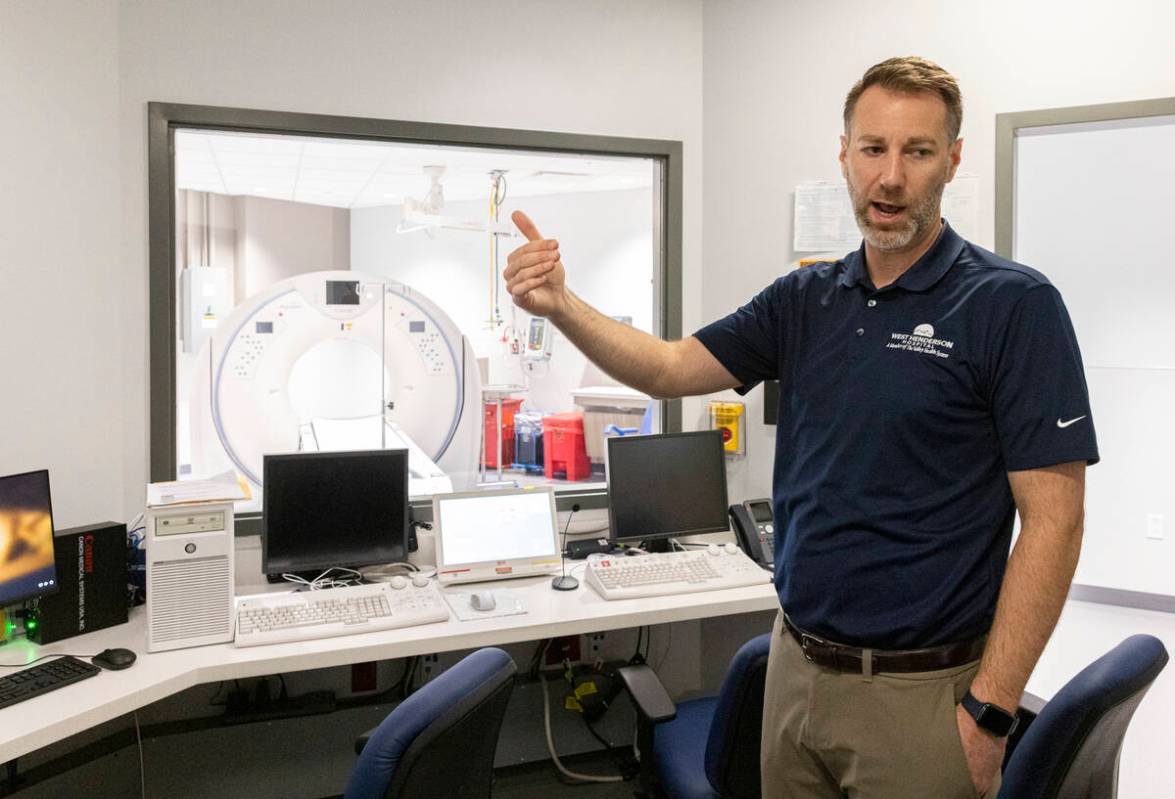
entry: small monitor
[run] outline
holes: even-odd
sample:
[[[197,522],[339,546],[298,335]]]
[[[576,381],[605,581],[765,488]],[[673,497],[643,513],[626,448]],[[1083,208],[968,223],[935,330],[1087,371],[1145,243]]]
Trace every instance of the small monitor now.
[[[54,554],[54,531],[48,470],[32,472],[0,477],[0,608],[56,592],[58,588]]]
[[[729,530],[725,461],[722,434],[717,429],[707,431],[611,437],[607,439],[606,464],[611,534],[614,540],[662,542],[657,548],[664,548],[668,538]]]
[[[404,449],[265,455],[263,464],[262,569],[268,575],[305,572],[339,566],[352,567],[401,561],[405,558],[408,529],[408,451]]]
[[[326,305],[360,305],[359,281],[326,281]]]
[[[747,504],[751,512],[754,521],[758,523],[765,523],[773,521],[773,514],[771,500],[763,501],[748,502]]]
[[[561,562],[554,493],[552,488],[524,488],[434,495],[433,505],[437,536],[438,581],[442,583],[471,582],[529,576],[557,572]]]

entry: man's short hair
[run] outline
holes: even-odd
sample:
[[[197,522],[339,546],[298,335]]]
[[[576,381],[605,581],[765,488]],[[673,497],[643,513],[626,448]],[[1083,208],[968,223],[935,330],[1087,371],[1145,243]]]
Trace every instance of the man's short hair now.
[[[915,56],[891,58],[870,67],[847,95],[844,106],[844,125],[847,134],[855,106],[862,93],[871,86],[877,85],[892,91],[909,94],[935,93],[946,105],[946,122],[949,141],[953,142],[958,138],[962,121],[962,102],[961,93],[954,77],[940,66],[928,60]]]

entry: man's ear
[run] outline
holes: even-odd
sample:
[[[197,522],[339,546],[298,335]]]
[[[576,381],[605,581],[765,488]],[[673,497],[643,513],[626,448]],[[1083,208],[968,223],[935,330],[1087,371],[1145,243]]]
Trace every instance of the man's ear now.
[[[847,165],[846,161],[847,155],[847,139],[845,135],[840,135],[840,149],[838,159],[841,166],[842,176],[847,179]]]
[[[961,162],[961,156],[964,140],[958,137],[951,146],[949,154],[950,162],[950,166],[946,182],[950,182],[954,177]]]

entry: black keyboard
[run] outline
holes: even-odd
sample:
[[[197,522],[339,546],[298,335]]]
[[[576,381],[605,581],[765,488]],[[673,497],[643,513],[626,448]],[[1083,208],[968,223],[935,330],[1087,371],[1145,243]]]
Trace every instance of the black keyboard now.
[[[56,659],[24,669],[15,673],[0,677],[0,709],[51,691],[98,674],[102,669],[71,656],[63,656]]]

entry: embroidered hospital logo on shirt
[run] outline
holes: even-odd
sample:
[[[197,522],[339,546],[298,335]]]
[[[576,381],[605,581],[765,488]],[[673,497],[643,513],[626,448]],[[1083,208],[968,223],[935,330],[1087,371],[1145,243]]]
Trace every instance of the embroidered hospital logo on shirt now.
[[[955,342],[933,337],[935,333],[934,327],[927,322],[916,326],[912,334],[892,332],[890,342],[886,343],[886,348],[906,351],[930,355],[941,358],[950,358],[949,350],[953,349]]]

